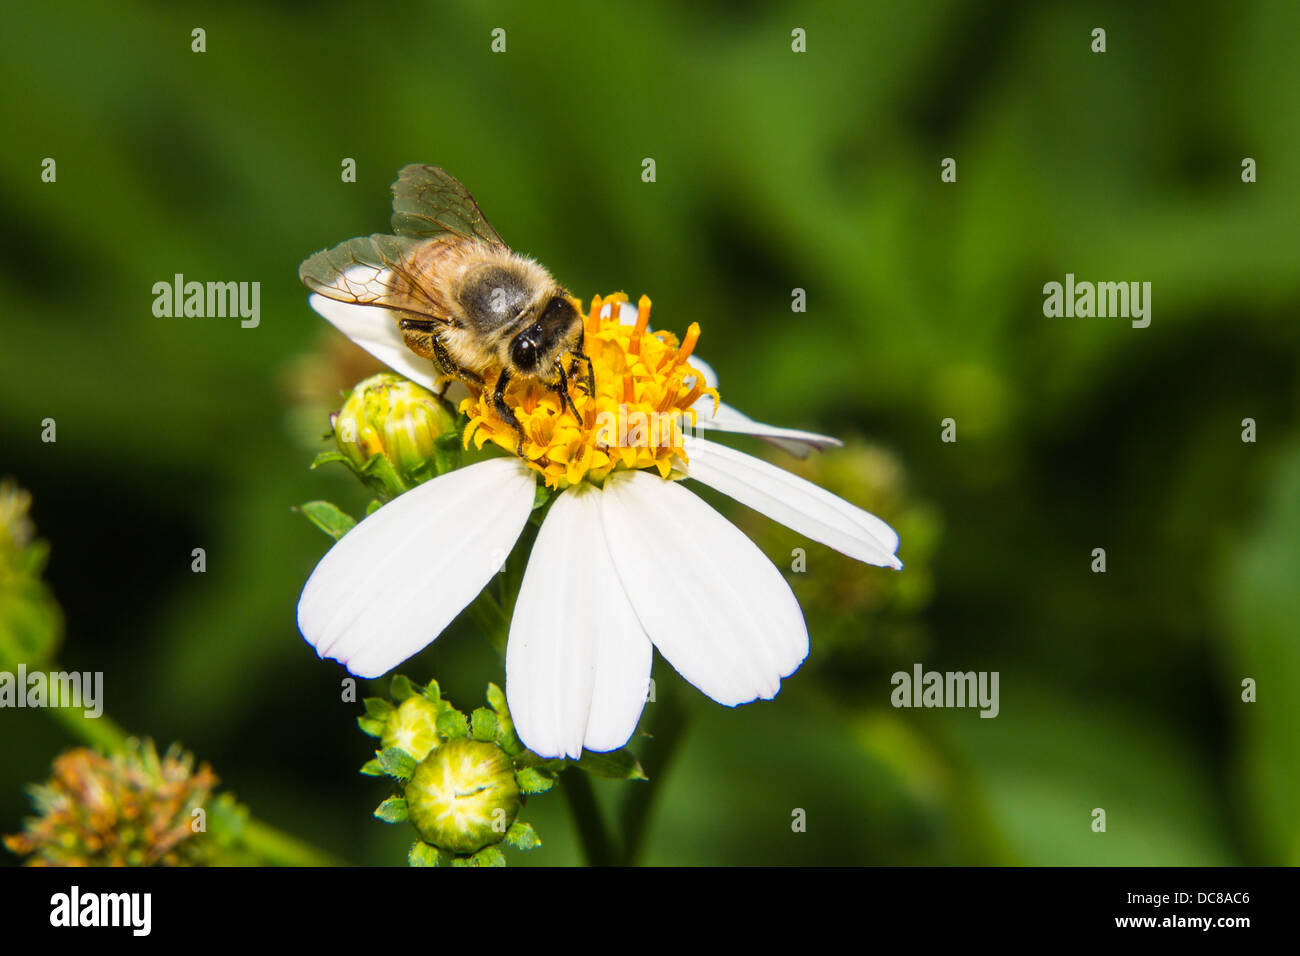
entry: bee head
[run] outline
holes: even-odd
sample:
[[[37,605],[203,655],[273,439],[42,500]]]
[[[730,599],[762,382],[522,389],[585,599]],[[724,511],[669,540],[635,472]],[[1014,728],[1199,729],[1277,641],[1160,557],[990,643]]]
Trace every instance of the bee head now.
[[[566,351],[574,351],[582,330],[581,318],[569,299],[560,293],[552,295],[542,308],[537,320],[517,334],[511,342],[509,351],[511,363],[515,372],[522,375],[536,375],[552,368]]]

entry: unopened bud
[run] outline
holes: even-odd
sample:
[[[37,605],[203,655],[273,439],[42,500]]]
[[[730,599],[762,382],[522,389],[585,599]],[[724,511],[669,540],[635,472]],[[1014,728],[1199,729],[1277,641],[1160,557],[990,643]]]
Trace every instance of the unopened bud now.
[[[417,694],[406,699],[387,717],[381,740],[381,748],[399,747],[418,762],[422,760],[442,743],[437,726],[438,706],[424,696]]]
[[[397,375],[383,373],[368,378],[354,387],[339,413],[331,417],[335,440],[341,452],[360,470],[374,455],[383,455],[406,487],[411,487],[454,468],[459,464],[460,443],[455,415],[447,405],[430,391]]]
[[[520,810],[521,796],[510,757],[495,744],[464,738],[451,738],[430,753],[417,767],[405,789],[409,818],[424,842],[457,853],[472,853],[502,840]]]

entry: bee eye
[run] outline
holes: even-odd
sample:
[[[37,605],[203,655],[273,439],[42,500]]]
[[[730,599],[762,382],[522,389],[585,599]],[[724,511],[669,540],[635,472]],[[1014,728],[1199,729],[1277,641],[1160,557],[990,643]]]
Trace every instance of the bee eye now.
[[[534,368],[537,360],[537,348],[535,343],[526,333],[517,337],[511,345],[511,359],[517,371],[528,372]]]
[[[543,311],[539,321],[545,322],[548,319],[552,319],[562,312],[565,311],[569,304],[566,300],[556,295],[550,299]]]

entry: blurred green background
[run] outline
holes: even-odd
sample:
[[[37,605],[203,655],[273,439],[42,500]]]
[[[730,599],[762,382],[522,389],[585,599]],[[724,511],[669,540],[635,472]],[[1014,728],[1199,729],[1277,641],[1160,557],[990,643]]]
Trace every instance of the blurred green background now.
[[[329,542],[290,507],[320,497],[359,511],[367,497],[341,469],[306,469],[350,364],[340,338],[309,309],[295,269],[316,249],[388,226],[390,181],[405,162],[438,163],[464,180],[508,243],[544,261],[575,294],[649,293],[659,328],[705,327],[699,350],[719,371],[724,399],[758,418],[854,438],[808,472],[899,526],[906,570],[896,577],[808,544],[808,573],[789,575],[809,619],[813,653],[775,701],[729,710],[679,687],[690,720],[649,817],[646,863],[1247,864],[1300,862],[1300,382],[1298,378],[1300,9],[1292,0],[1227,4],[723,3],[589,3],[65,3],[8,9],[0,65],[5,148],[0,153],[1,471],[33,492],[35,524],[53,550],[47,577],[66,615],[62,667],[105,672],[107,713],[133,732],[185,742],[263,819],[354,863],[402,863],[411,833],[370,818],[384,786],[355,772],[372,746],[339,696],[340,667],[319,661],[295,631],[296,596]],[[74,740],[40,712],[0,711],[0,832],[14,832],[27,809],[22,784],[47,777],[51,757]],[[890,675],[919,661],[928,669],[1000,671],[1001,712],[892,709]],[[1042,285],[1070,271],[1080,279],[1152,282],[1152,323],[1042,316]],[[458,706],[475,707],[500,665],[463,620],[402,670],[420,681],[434,675]],[[173,277],[261,283],[261,321],[154,317],[151,287]],[[528,806],[545,845],[511,864],[574,863],[582,858],[563,799],[554,792]],[[730,508],[781,567],[794,540]],[[608,810],[634,785],[599,783]],[[192,548],[207,549],[207,573],[190,573]],[[940,442],[940,419],[956,419],[958,442]],[[207,53],[190,52],[192,28],[207,29]],[[942,158],[957,159],[957,183],[940,182]],[[42,158],[57,160],[57,183],[40,182]],[[42,419],[57,420],[57,444],[40,442]],[[357,183],[339,181],[344,157],[357,160]],[[793,288],[806,289],[808,312],[791,314]],[[1092,808],[1106,808],[1107,833],[1091,832]],[[790,52],[793,28],[807,30],[807,53]],[[1258,161],[1258,183],[1240,181],[1246,156]],[[1107,549],[1107,573],[1090,572],[1095,547]],[[1096,26],[1107,29],[1107,53],[1089,50]],[[1240,701],[1245,677],[1258,681],[1258,702]],[[506,29],[507,53],[489,51],[495,27]],[[791,832],[793,809],[807,810],[807,833]],[[1240,440],[1245,417],[1257,420],[1258,442]],[[656,159],[657,182],[641,182],[643,158]],[[677,680],[657,658],[661,687]]]

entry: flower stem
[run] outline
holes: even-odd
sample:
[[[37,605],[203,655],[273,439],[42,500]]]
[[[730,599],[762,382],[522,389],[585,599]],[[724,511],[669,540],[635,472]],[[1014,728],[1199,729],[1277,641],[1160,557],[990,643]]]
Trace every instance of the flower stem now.
[[[248,818],[240,834],[241,842],[269,865],[300,867],[332,867],[344,865],[342,861],[295,837],[256,819]]]
[[[124,730],[106,715],[95,718],[87,718],[82,709],[71,707],[48,708],[49,715],[87,745],[105,752],[123,750],[128,736]]]
[[[634,787],[628,792],[620,813],[622,836],[622,852],[619,863],[629,866],[636,865],[641,852],[651,809],[672,757],[681,739],[686,722],[686,712],[679,699],[677,690],[669,682],[664,682],[656,706],[651,738],[642,759],[642,765],[649,779],[643,785]]]
[[[589,777],[585,771],[572,768],[561,776],[560,783],[573,816],[588,865],[593,866],[604,866],[615,865],[618,861],[612,840],[606,828],[603,815],[596,801]]]

